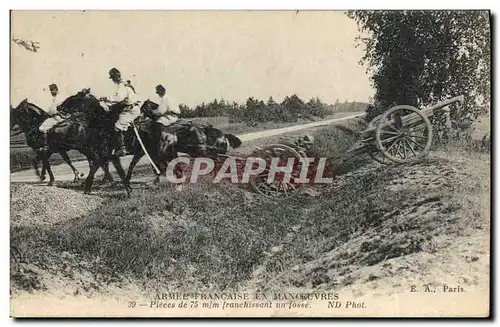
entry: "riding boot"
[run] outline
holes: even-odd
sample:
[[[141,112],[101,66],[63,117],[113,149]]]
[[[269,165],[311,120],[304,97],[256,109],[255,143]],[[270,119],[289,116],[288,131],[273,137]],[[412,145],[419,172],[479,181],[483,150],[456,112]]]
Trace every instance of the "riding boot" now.
[[[115,129],[114,140],[114,155],[118,156],[119,157],[126,155],[126,151],[124,143],[124,138],[123,133],[122,131],[117,129],[116,131]]]

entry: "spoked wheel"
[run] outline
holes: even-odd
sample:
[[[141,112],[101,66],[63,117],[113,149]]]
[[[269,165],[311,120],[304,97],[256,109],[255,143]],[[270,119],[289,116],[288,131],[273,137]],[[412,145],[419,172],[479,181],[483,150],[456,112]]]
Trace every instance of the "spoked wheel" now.
[[[377,127],[382,116],[383,115],[381,115],[374,117],[368,124],[367,129],[369,129]]]
[[[256,176],[252,176],[249,181],[250,187],[256,192],[269,197],[286,197],[297,193],[302,184],[296,182],[296,180],[300,174],[301,164],[300,160],[301,154],[291,147],[283,144],[273,144],[257,150],[253,153],[254,156],[264,159],[266,162],[267,166],[264,172]],[[283,173],[277,173],[274,179],[270,182],[268,181],[270,165],[273,158],[279,158],[278,166],[285,166],[289,158],[294,158],[295,160],[290,180],[285,179]]]
[[[432,141],[432,127],[429,119],[416,108],[411,106],[402,105],[393,107],[384,113],[380,119],[376,131],[376,145],[381,154],[391,161],[399,163],[408,162],[419,159],[427,155],[430,149]]]

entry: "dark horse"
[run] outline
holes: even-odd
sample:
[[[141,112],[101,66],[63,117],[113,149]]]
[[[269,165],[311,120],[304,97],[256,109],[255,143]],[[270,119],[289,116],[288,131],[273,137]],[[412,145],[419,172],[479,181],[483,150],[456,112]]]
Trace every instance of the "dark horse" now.
[[[126,105],[122,103],[111,106],[107,112],[100,104],[99,100],[90,93],[90,89],[85,89],[66,99],[60,106],[65,112],[69,108],[74,108],[75,113],[68,121],[68,132],[64,135],[54,133],[51,142],[59,148],[69,147],[88,154],[90,165],[90,169],[89,174],[85,182],[84,191],[85,194],[90,194],[92,187],[95,174],[100,167],[104,167],[110,161],[115,167],[124,185],[128,196],[132,191],[128,181],[125,177],[125,172],[121,164],[120,158],[112,154],[114,146],[113,143],[114,125]]]
[[[161,123],[155,122],[156,118],[153,111],[159,106],[153,102],[146,100],[141,107],[141,111],[144,116],[149,119],[149,127],[146,133],[142,127],[139,133],[145,147],[152,160],[161,172],[156,174],[155,182],[159,182],[160,175],[165,174],[168,163],[176,157],[178,152],[186,153],[192,156],[213,156],[219,154],[227,154],[229,147],[236,148],[241,145],[241,141],[235,136],[231,134],[225,134],[221,131],[211,126],[205,126],[190,122],[181,123],[177,122],[167,127]],[[127,181],[130,181],[134,167],[145,153],[137,141],[134,150],[134,156],[129,166],[127,176]],[[181,177],[182,171],[177,167],[173,170],[177,178]],[[175,133],[176,138],[171,138],[171,132]]]
[[[50,179],[48,185],[52,187],[54,180],[54,176],[51,170],[49,160],[53,153],[59,153],[64,160],[72,169],[74,176],[74,181],[78,181],[80,177],[83,177],[73,165],[67,153],[71,148],[67,146],[61,147],[51,142],[54,138],[54,134],[68,133],[68,123],[63,123],[55,126],[49,133],[49,151],[43,151],[40,149],[43,145],[42,136],[38,128],[45,119],[49,118],[49,115],[42,109],[24,99],[16,108],[10,108],[10,129],[18,125],[25,136],[27,143],[36,153],[36,158],[34,158],[32,164],[37,174],[43,182],[45,178],[45,172],[47,171]],[[104,180],[112,180],[112,178],[107,165],[103,168],[105,172],[105,176]],[[41,161],[43,165],[41,175],[38,170],[38,162]],[[79,151],[85,155],[90,162],[88,153],[84,151]]]

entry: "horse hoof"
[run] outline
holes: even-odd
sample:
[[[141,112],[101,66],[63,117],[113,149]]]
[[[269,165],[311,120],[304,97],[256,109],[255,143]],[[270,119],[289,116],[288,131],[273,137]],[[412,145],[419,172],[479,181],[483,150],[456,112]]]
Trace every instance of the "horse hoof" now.
[[[40,181],[44,181],[46,178],[46,176],[45,175],[41,175],[40,177]]]
[[[53,186],[53,182],[49,182],[48,185],[49,186]]]

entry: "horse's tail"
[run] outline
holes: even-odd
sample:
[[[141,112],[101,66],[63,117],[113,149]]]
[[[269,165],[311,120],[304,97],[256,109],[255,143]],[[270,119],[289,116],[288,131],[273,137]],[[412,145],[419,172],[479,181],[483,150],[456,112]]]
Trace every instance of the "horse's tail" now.
[[[229,142],[230,146],[233,148],[238,148],[242,143],[240,139],[234,135],[232,134],[224,134],[224,135]]]

